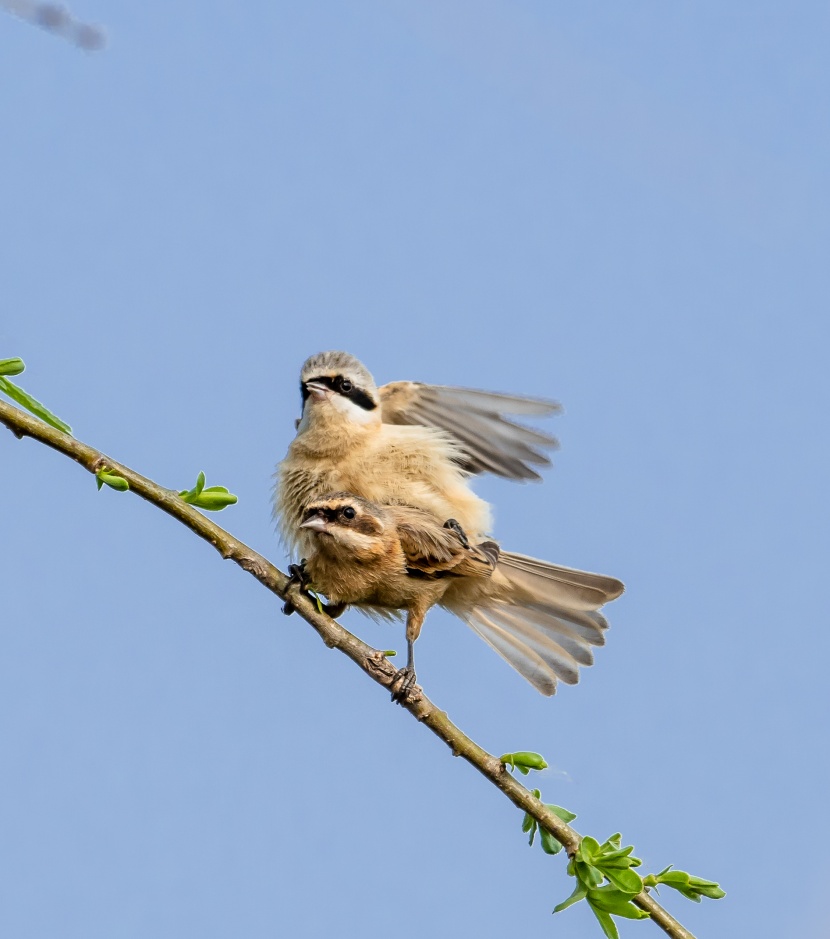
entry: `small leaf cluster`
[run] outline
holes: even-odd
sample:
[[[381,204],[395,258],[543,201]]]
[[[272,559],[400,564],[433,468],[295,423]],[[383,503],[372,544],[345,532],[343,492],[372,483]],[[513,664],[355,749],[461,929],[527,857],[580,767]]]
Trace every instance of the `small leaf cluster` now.
[[[51,426],[67,434],[71,434],[71,427],[51,412],[40,402],[10,380],[9,376],[17,376],[25,370],[25,363],[19,358],[0,359],[0,390],[13,401]]]
[[[640,866],[641,860],[632,855],[633,846],[621,847],[621,836],[618,832],[601,844],[590,836],[583,837],[576,852],[569,862],[568,873],[577,878],[577,885],[569,898],[555,907],[554,913],[559,912],[583,899],[587,900],[607,939],[619,939],[619,934],[612,915],[632,919],[646,919],[650,915],[636,906],[630,901],[643,890],[643,880],[632,868]]]
[[[568,864],[567,873],[577,879],[576,887],[568,898],[556,906],[553,912],[558,913],[584,899],[588,903],[607,939],[620,939],[614,916],[635,920],[649,918],[649,913],[639,908],[633,901],[639,894],[662,885],[669,886],[698,903],[704,896],[714,900],[726,895],[717,883],[666,867],[657,875],[649,874],[642,878],[633,868],[641,866],[641,860],[633,855],[633,846],[622,847],[622,834],[616,833],[601,844],[593,836],[582,837]],[[529,846],[533,844],[538,831],[543,852],[555,856],[564,846],[529,813],[524,814],[521,830],[529,835]],[[548,764],[540,754],[531,750],[502,754],[500,761],[512,771],[516,768],[523,774],[547,768]],[[546,808],[567,824],[578,816],[556,804],[545,804]],[[533,789],[531,794],[541,801],[540,789]]]
[[[236,495],[230,493],[227,488],[220,486],[205,488],[206,478],[204,472],[199,472],[195,486],[191,490],[178,491],[179,496],[187,503],[195,507],[209,511],[220,511],[230,505],[237,503],[238,499]]]
[[[718,883],[691,875],[684,871],[674,870],[673,871],[671,864],[657,875],[650,874],[643,878],[645,888],[655,888],[655,892],[660,892],[656,888],[660,885],[668,886],[676,890],[688,899],[699,903],[702,897],[713,899],[719,899],[725,896],[725,892]]]
[[[539,825],[535,818],[526,812],[522,824],[522,831],[529,834],[529,845],[533,845],[536,833],[539,832],[541,849],[547,854],[553,855],[559,853],[563,846],[549,831]],[[545,807],[568,824],[577,817],[575,813],[555,804],[545,804]],[[537,799],[541,799],[541,791],[535,788],[532,792]]]

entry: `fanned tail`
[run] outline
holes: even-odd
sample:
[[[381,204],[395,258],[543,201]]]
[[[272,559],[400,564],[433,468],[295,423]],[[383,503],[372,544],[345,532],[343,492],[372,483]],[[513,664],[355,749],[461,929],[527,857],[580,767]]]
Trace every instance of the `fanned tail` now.
[[[606,576],[562,567],[522,555],[502,551],[493,577],[472,587],[460,584],[458,592],[445,598],[445,605],[465,622],[543,695],[555,694],[558,680],[574,685],[579,679],[578,667],[593,664],[592,647],[604,645],[608,622],[599,611],[603,604],[617,598],[625,590],[621,581]]]

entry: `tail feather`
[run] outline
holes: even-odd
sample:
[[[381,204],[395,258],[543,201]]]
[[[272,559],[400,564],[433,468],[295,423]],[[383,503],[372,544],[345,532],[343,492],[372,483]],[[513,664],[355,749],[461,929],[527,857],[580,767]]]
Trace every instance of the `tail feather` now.
[[[540,656],[557,678],[568,684],[578,683],[578,660],[565,649],[560,641],[562,635],[554,637],[540,629],[526,618],[524,610],[500,602],[487,609],[486,614],[490,620],[508,632]],[[477,611],[480,615],[484,611]]]
[[[573,624],[563,616],[529,607],[511,607],[515,615],[520,615],[529,627],[549,637],[569,653],[579,665],[589,666],[593,664],[592,646],[604,645],[605,640],[604,633],[597,630],[597,635],[585,636],[573,628]]]
[[[522,676],[536,688],[543,695],[549,696],[555,694],[557,682],[556,675],[540,656],[514,635],[491,620],[480,610],[476,610],[463,617],[466,623]]]
[[[608,622],[598,610],[606,602],[619,596],[624,588],[621,582],[611,577],[557,566],[526,556],[502,552],[492,576],[476,586],[459,584],[458,595],[445,598],[444,604],[465,622],[543,695],[555,694],[558,679],[572,685],[578,681],[580,667],[593,664],[592,646],[603,646]]]
[[[602,613],[568,609],[561,606],[544,602],[540,603],[520,603],[526,617],[534,622],[543,630],[560,634],[567,633],[577,641],[594,646],[601,646],[605,644],[605,633],[609,624]]]
[[[593,611],[622,594],[624,586],[619,580],[603,575],[557,566],[531,557],[509,552],[501,552],[499,565],[514,586],[534,595],[550,600],[559,600],[563,606],[571,609]]]

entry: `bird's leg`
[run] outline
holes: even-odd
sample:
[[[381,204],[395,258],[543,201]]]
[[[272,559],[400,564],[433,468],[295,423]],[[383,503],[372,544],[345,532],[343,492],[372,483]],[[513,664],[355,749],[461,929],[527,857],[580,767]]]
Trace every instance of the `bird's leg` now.
[[[286,591],[292,586],[298,586],[302,593],[307,594],[310,580],[306,567],[306,562],[303,558],[299,564],[291,564],[288,568],[289,579],[286,585]],[[282,610],[285,615],[290,615],[296,610],[293,604],[290,600],[286,600]]]
[[[407,665],[396,672],[392,684],[392,701],[396,703],[401,704],[405,701],[416,682],[416,675],[414,665],[414,640],[407,639]]]
[[[392,693],[392,701],[396,703],[401,704],[405,702],[416,683],[416,676],[414,662],[414,644],[417,639],[427,610],[414,610],[410,609],[408,614],[406,631],[407,647],[407,665],[398,670],[391,683]]]
[[[444,523],[443,527],[454,532],[458,538],[461,544],[464,548],[469,549],[470,545],[468,538],[463,528],[457,520],[453,518],[451,518]]]

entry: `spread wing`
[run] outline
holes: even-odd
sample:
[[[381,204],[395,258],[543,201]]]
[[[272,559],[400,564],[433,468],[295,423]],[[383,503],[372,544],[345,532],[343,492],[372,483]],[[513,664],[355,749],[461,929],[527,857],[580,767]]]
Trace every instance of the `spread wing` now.
[[[465,544],[455,530],[441,526],[430,514],[413,508],[394,506],[397,532],[406,560],[407,570],[415,576],[439,577],[444,576],[487,576],[494,570],[499,556],[499,548],[495,542],[484,542],[478,545]]]
[[[550,466],[550,459],[542,451],[557,448],[556,437],[515,422],[504,415],[531,417],[549,416],[562,410],[557,403],[545,400],[469,389],[402,381],[386,384],[379,389],[382,408],[382,418],[385,423],[434,427],[450,433],[465,455],[461,467],[471,473],[490,472],[509,479],[524,480],[537,480],[541,478],[533,466]]]

